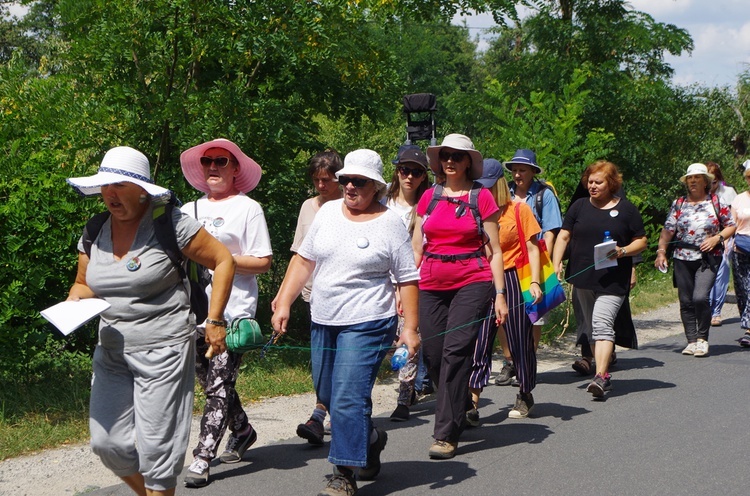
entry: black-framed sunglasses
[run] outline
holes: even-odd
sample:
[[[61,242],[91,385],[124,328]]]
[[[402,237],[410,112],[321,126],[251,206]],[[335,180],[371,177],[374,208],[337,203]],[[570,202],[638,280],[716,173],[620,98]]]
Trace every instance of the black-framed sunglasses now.
[[[219,157],[213,158],[206,156],[202,156],[200,159],[200,164],[204,167],[210,167],[213,162],[217,168],[223,168],[227,166],[230,162],[230,158],[226,157]]]
[[[401,176],[405,178],[410,175],[415,178],[421,177],[426,171],[422,168],[410,168],[402,166],[398,166],[397,170]]]
[[[439,159],[444,162],[450,159],[455,163],[461,162],[469,153],[463,151],[459,151],[449,152],[442,149],[439,153]]]
[[[373,179],[365,178],[361,178],[345,176],[339,176],[338,181],[340,185],[345,186],[351,183],[354,187],[359,188],[363,187],[370,181]]]

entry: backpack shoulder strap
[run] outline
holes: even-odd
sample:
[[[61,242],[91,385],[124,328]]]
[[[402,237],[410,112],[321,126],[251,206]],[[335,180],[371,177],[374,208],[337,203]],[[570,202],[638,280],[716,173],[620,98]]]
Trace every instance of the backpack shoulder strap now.
[[[153,210],[153,219],[155,236],[167,255],[176,267],[181,277],[185,278],[185,271],[183,265],[184,260],[182,253],[178,247],[172,213],[176,205],[171,202],[163,205],[157,205]]]
[[[714,208],[717,219],[719,223],[719,231],[723,230],[723,223],[721,219],[720,212],[721,211],[719,196],[713,193],[711,195],[711,201]]]
[[[436,184],[433,190],[433,194],[430,202],[427,208],[425,215],[430,215],[437,205],[441,198],[443,193],[443,189],[444,189],[442,184]]]
[[[105,211],[92,216],[86,224],[83,231],[82,240],[85,254],[90,258],[92,245],[98,236],[103,226],[103,225],[110,216],[110,211]]]
[[[477,183],[475,180],[469,193],[469,207],[475,219],[480,237],[484,236],[484,231],[481,216],[478,205],[478,197],[483,186],[478,181]]]
[[[543,209],[543,201],[545,189],[550,188],[545,182],[541,180],[537,182],[541,185],[535,196],[535,200],[534,204],[535,208],[535,213],[540,226],[542,225]]]

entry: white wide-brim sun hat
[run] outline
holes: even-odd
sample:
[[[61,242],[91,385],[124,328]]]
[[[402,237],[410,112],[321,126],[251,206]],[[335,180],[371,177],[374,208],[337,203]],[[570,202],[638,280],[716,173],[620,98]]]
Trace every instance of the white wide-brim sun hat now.
[[[336,172],[336,177],[357,175],[371,179],[385,187],[386,183],[382,176],[383,170],[383,163],[379,154],[373,150],[367,149],[358,149],[347,154],[344,159],[344,165],[342,169]]]
[[[686,183],[686,177],[693,175],[703,175],[707,178],[707,182],[710,183],[712,182],[715,176],[708,172],[706,165],[699,163],[694,163],[689,165],[687,170],[685,174],[679,178],[682,183]]]
[[[483,158],[481,153],[475,148],[471,139],[464,135],[458,134],[450,134],[445,136],[440,146],[431,146],[427,148],[427,155],[430,167],[434,174],[442,174],[442,165],[439,159],[439,154],[442,148],[449,148],[454,150],[467,152],[471,158],[471,165],[467,172],[468,179],[477,179],[481,177],[483,173]]]
[[[169,190],[154,184],[150,175],[150,167],[148,159],[143,153],[133,148],[125,146],[121,146],[110,149],[104,156],[96,174],[91,176],[71,178],[65,180],[80,194],[85,196],[101,194],[101,187],[123,182],[128,182],[140,185],[151,197],[160,197],[172,194]]]
[[[195,146],[183,152],[180,157],[181,168],[186,179],[194,188],[205,193],[210,193],[210,189],[206,181],[203,167],[200,162],[200,158],[211,148],[221,148],[232,154],[238,162],[238,170],[234,180],[235,187],[244,194],[253,190],[258,184],[263,173],[260,165],[242,151],[238,145],[227,139],[219,138]]]

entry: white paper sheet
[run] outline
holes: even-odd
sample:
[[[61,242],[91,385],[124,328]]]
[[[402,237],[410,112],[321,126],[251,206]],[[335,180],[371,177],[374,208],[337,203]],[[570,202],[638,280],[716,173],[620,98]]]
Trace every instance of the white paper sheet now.
[[[86,298],[78,301],[64,301],[50,307],[40,312],[42,316],[55,326],[65,337],[110,307],[110,304],[104,300],[96,298]]]
[[[617,259],[611,259],[606,258],[608,253],[615,249],[616,245],[616,241],[610,241],[601,243],[594,246],[594,250],[595,270],[603,269],[605,268],[614,267],[618,265]]]

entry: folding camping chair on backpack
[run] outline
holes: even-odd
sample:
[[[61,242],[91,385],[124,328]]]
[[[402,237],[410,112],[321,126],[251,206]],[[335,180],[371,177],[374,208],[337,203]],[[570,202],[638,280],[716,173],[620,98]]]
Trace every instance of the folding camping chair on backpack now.
[[[436,131],[436,127],[434,115],[437,109],[436,95],[429,93],[418,93],[404,96],[403,101],[403,110],[407,117],[406,136],[405,145],[411,145],[414,141],[425,140],[430,140],[430,146],[437,146]]]

